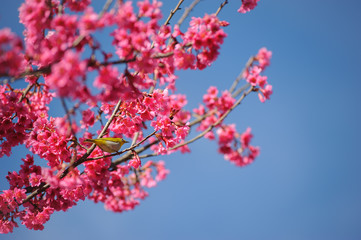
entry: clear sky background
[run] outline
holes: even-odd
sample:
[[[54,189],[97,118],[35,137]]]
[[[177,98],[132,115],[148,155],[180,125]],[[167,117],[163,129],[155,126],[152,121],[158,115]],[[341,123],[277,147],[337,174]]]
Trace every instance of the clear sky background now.
[[[246,98],[243,104],[228,116],[227,123],[235,122],[240,133],[250,126],[254,134],[253,144],[261,146],[261,154],[252,165],[242,168],[234,166],[217,153],[217,144],[204,139],[191,145],[192,153],[185,155],[178,154],[154,159],[164,159],[171,172],[167,179],[149,191],[150,196],[133,211],[119,214],[104,210],[103,205],[87,201],[82,203],[66,212],[58,212],[53,215],[43,231],[31,231],[22,226],[9,235],[1,235],[0,239],[53,239],[269,239],[361,239],[361,166],[360,141],[361,127],[360,101],[361,35],[360,29],[361,17],[361,2],[356,0],[340,1],[318,1],[260,0],[259,5],[254,11],[244,15],[236,12],[241,4],[240,0],[231,0],[218,17],[231,23],[225,30],[229,35],[221,49],[221,54],[216,63],[206,70],[179,72],[178,91],[188,95],[190,109],[197,106],[208,86],[213,85],[226,90],[240,72],[250,55],[256,54],[259,48],[264,46],[273,51],[272,63],[265,73],[274,90],[270,101],[261,104],[255,94]],[[0,16],[0,27],[10,27],[20,35],[23,27],[18,22],[18,7],[21,1],[1,1]],[[22,152],[18,151],[10,158],[1,159],[0,182],[1,189],[8,188],[5,176],[8,170],[18,170]],[[203,16],[204,12],[213,13],[221,1],[203,0],[192,14],[196,16]],[[167,1],[163,6],[166,17],[177,1]],[[177,13],[171,23],[177,21],[181,13]],[[184,7],[189,5],[191,1],[185,0]],[[97,1],[101,5],[103,1]]]

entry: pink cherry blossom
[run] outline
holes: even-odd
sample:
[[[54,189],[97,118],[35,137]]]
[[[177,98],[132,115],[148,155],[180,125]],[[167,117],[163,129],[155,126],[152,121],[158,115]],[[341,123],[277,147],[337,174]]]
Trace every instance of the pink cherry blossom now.
[[[66,0],[65,2],[66,6],[70,8],[73,11],[79,11],[79,12],[84,10],[91,2],[91,0]]]
[[[247,148],[248,147],[253,136],[251,133],[251,128],[247,128],[247,130],[243,133],[241,135],[241,143],[243,148]]]
[[[264,46],[263,48],[260,49],[256,57],[259,63],[259,66],[263,69],[270,65],[270,60],[272,56],[272,52],[267,50]]]
[[[200,52],[198,53],[196,58],[197,60],[197,68],[202,69],[211,64],[217,57],[219,53],[218,51],[226,35],[220,25],[224,25],[224,22],[219,21],[215,15],[206,15],[202,18],[192,18],[190,25],[187,31],[182,37],[184,43],[192,43],[192,47]]]
[[[261,102],[265,102],[265,101],[270,99],[270,95],[273,93],[272,89],[272,85],[266,85],[264,89],[260,89],[261,93],[258,93],[259,98]]]
[[[132,168],[138,169],[141,165],[141,161],[137,153],[134,150],[133,155],[134,156],[133,159],[130,160],[128,164],[129,167],[134,167]]]
[[[221,89],[211,85],[201,99],[202,103],[192,113],[187,110],[188,98],[177,91],[178,71],[204,69],[215,61],[226,36],[224,29],[229,23],[212,15],[205,14],[202,18],[193,17],[183,33],[179,25],[174,25],[173,19],[166,25],[162,25],[161,1],[155,0],[142,0],[133,5],[132,1],[119,1],[115,7],[101,13],[93,10],[90,0],[24,0],[19,9],[19,18],[24,27],[24,42],[7,28],[0,30],[0,77],[12,79],[0,85],[0,156],[10,156],[15,146],[22,144],[35,156],[27,154],[17,169],[13,169],[5,176],[10,187],[0,192],[0,233],[10,233],[20,223],[30,229],[43,230],[45,225],[55,211],[66,211],[86,199],[103,203],[106,209],[115,212],[131,211],[148,196],[147,188],[155,187],[170,174],[163,160],[144,161],[144,156],[169,155],[177,151],[189,153],[193,136],[189,137],[192,128],[196,128],[200,135],[215,142],[221,155],[236,166],[244,167],[252,163],[260,153],[259,147],[252,145],[253,136],[249,127],[244,133],[238,133],[236,124],[229,124],[224,119],[236,106],[236,92]],[[250,87],[250,94],[257,91],[262,102],[270,98],[273,89],[263,71],[269,66],[272,52],[262,47],[244,73],[245,86]],[[85,140],[100,137],[124,138],[133,144],[122,148],[122,153],[107,153]],[[250,11],[257,5],[258,0],[243,0],[240,12]],[[110,32],[110,42],[99,42],[98,33],[102,34]],[[54,112],[49,109],[60,99],[64,104]],[[17,88],[13,81],[24,81],[29,87]],[[30,194],[39,191],[34,197]]]
[[[10,29],[6,28],[0,30],[0,76],[3,75],[15,76],[24,70],[25,64],[23,50],[23,46],[20,38],[13,33],[12,33]]]
[[[242,4],[240,8],[239,7],[238,12],[243,13],[244,13],[248,12],[252,10],[256,7],[259,0],[242,0]]]

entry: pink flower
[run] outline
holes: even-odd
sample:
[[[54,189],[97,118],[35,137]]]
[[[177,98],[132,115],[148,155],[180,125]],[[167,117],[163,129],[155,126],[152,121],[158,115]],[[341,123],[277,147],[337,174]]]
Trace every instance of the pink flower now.
[[[85,10],[85,9],[91,2],[91,0],[66,0],[65,3],[65,5],[71,9],[72,11],[76,11],[79,12]]]
[[[0,75],[4,75],[15,76],[24,70],[25,64],[23,50],[23,46],[21,41],[19,37],[12,33],[10,29],[6,28],[0,30]]]
[[[177,69],[185,69],[183,70],[190,69],[194,69],[195,67],[195,63],[194,65],[196,58],[192,53],[190,53],[183,49],[180,45],[176,45],[176,47],[173,52],[174,52],[174,56],[173,54],[174,60],[174,64]]]
[[[95,31],[98,27],[99,22],[98,15],[93,10],[93,8],[89,7],[85,10],[85,11],[83,16],[81,18],[79,24],[80,34],[86,36],[90,34]]]
[[[160,9],[162,3],[155,0],[153,0],[152,4],[149,3],[149,0],[145,0],[143,1],[139,1],[137,4],[139,8],[139,16],[142,17],[148,17],[154,19],[161,19],[162,17],[162,15]]]
[[[36,173],[32,173],[30,176],[29,183],[30,181],[31,186],[39,186],[41,183],[43,179],[42,179],[41,175],[37,175]]]
[[[156,181],[160,181],[164,180],[169,173],[170,172],[169,170],[165,168],[165,162],[163,161],[158,161],[160,162],[156,163],[156,171],[157,169]]]
[[[240,141],[241,139],[242,148],[248,148],[250,142],[253,136],[251,133],[251,128],[247,128],[247,129],[243,134],[242,132],[241,137]]]
[[[258,93],[259,98],[262,103],[265,102],[265,101],[270,99],[270,95],[273,93],[272,89],[272,85],[265,85],[267,86],[263,89],[260,89],[261,93]]]
[[[27,147],[34,153],[47,160],[48,166],[53,167],[59,166],[60,160],[66,162],[70,162],[70,153],[67,147],[67,143],[66,136],[59,134],[56,130],[54,121],[55,120],[51,118],[49,122],[46,116],[42,116],[37,119],[34,123],[33,130],[29,135],[25,142]]]
[[[195,18],[193,17],[190,23],[190,26],[183,36],[181,36],[185,44],[192,43],[192,46],[194,49],[199,51],[198,55],[196,56],[197,62],[196,66],[200,69],[204,69],[204,68],[212,63],[217,57],[219,53],[218,51],[226,35],[221,27],[225,23],[218,20],[218,18],[214,15],[206,15],[202,18]]]
[[[14,227],[18,227],[18,224],[13,220],[8,220],[0,219],[0,232],[1,234],[12,233]]]
[[[138,153],[137,155],[134,151],[133,153],[134,157],[129,161],[128,166],[131,167],[131,166],[136,169],[138,169],[141,165],[141,161],[138,155]]]
[[[177,126],[176,131],[175,133],[178,139],[186,139],[184,138],[188,135],[190,128],[187,126],[181,126],[183,127],[178,127]]]
[[[256,57],[259,63],[259,66],[263,69],[270,65],[270,60],[272,56],[272,52],[267,50],[264,46],[263,48],[260,49]]]
[[[219,144],[222,145],[226,145],[230,143],[234,140],[234,137],[236,132],[235,128],[235,124],[231,124],[231,125],[220,127],[222,128],[217,129],[217,132],[219,140]]]
[[[161,130],[163,135],[166,136],[172,136],[172,131],[174,130],[174,126],[172,126],[171,122],[169,118],[170,117],[158,117],[156,121],[152,121],[151,124],[152,127],[154,127],[154,130],[157,131]]]
[[[239,7],[238,12],[243,13],[245,13],[250,11],[254,9],[257,5],[257,2],[260,0],[242,0],[242,4],[240,8]]]
[[[210,109],[214,108],[217,103],[218,97],[217,98],[218,93],[218,89],[214,86],[210,86],[208,90],[207,91],[207,95],[206,93],[203,97],[203,101],[209,109]]]
[[[95,119],[94,112],[89,109],[88,109],[84,111],[82,111],[82,118],[81,122],[82,126],[80,127],[88,129],[90,127],[94,125],[95,121]]]
[[[235,101],[236,100],[232,97],[231,93],[226,90],[222,92],[222,96],[218,99],[217,105],[217,109],[222,113],[223,113],[230,109],[233,105]]]
[[[86,62],[79,59],[81,57],[76,53],[71,51],[67,51],[64,56],[60,62],[53,65],[52,66],[51,74],[45,78],[46,82],[51,89],[55,89],[59,97],[66,97],[70,96],[74,99],[78,99],[85,102],[92,98],[89,91],[82,81],[85,75],[86,67]]]
[[[204,115],[205,113],[205,109],[203,105],[201,104],[199,104],[199,107],[194,109],[193,108],[193,112],[199,115],[200,116]]]

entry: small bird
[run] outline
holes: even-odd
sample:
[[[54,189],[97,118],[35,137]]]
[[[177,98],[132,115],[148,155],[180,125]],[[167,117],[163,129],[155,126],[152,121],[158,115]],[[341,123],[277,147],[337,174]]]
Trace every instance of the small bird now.
[[[95,144],[99,147],[104,151],[109,153],[118,152],[124,143],[128,143],[128,141],[127,141],[122,138],[100,138],[96,139],[86,139],[85,142],[90,142]]]

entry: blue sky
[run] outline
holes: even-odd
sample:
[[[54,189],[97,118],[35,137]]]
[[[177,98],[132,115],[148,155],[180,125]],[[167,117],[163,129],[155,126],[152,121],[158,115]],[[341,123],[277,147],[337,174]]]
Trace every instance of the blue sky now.
[[[270,100],[262,105],[255,95],[247,98],[229,117],[226,122],[235,122],[239,131],[243,131],[250,125],[254,134],[253,144],[261,146],[261,154],[253,164],[244,168],[239,168],[226,161],[217,152],[216,143],[204,139],[191,145],[192,153],[185,155],[178,154],[155,159],[164,159],[171,173],[166,180],[150,191],[150,196],[134,211],[118,214],[104,210],[103,205],[85,201],[66,212],[55,213],[42,231],[31,231],[22,226],[12,234],[1,236],[0,239],[109,239],[310,239],[361,239],[361,157],[360,150],[361,118],[359,101],[361,84],[359,74],[361,63],[360,1],[284,1],[278,0],[270,1],[260,0],[259,7],[244,16],[236,12],[242,1],[231,1],[219,15],[221,19],[229,21],[231,25],[224,30],[229,34],[221,50],[221,54],[216,63],[206,70],[179,72],[178,91],[188,95],[190,109],[197,106],[210,84],[226,90],[240,72],[248,58],[264,46],[273,51],[271,66],[267,69],[266,74],[275,91]],[[17,19],[20,0],[6,2],[0,10],[0,27],[9,26],[20,35],[22,30]],[[18,152],[10,158],[1,159],[0,187],[6,186],[5,176],[8,170],[17,170],[22,154]],[[193,15],[202,17],[205,12],[214,12],[220,1],[201,1]],[[163,6],[166,15],[177,1],[168,1]],[[190,5],[190,1],[185,0],[184,6]],[[177,13],[173,22],[181,15]]]

